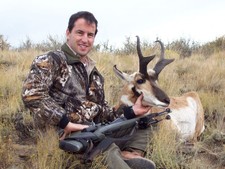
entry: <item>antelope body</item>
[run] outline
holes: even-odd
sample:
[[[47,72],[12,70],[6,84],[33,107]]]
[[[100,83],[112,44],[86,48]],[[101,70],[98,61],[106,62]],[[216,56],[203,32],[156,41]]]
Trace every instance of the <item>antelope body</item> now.
[[[156,64],[154,68],[147,70],[147,66],[150,61],[155,57],[155,55],[146,57],[143,57],[140,47],[140,41],[137,35],[137,50],[139,58],[139,72],[136,72],[130,75],[121,71],[114,65],[114,71],[117,76],[123,80],[127,82],[122,91],[121,99],[120,100],[120,104],[124,104],[129,106],[133,106],[138,97],[142,92],[143,98],[142,104],[147,106],[152,106],[151,113],[158,112],[168,107],[173,111],[170,114],[171,119],[166,121],[167,125],[178,132],[179,136],[182,141],[196,142],[198,137],[204,130],[204,114],[202,105],[199,97],[196,92],[189,92],[179,97],[168,97],[166,93],[159,87],[158,82],[158,78],[159,74],[165,66],[174,61],[174,59],[164,59],[164,46],[161,41],[157,40],[161,47],[161,55],[159,60]]]

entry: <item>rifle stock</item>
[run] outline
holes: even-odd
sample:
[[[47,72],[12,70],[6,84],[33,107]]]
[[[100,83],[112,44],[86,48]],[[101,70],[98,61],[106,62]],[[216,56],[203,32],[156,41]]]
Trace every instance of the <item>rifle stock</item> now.
[[[82,153],[84,150],[84,146],[80,141],[72,140],[61,140],[59,144],[60,149],[65,150],[63,151],[71,152]]]

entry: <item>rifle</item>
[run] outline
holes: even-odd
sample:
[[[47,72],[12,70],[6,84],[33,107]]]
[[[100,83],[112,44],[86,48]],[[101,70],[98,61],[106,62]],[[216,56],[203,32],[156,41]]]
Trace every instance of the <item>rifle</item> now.
[[[105,151],[113,142],[119,146],[123,145],[126,141],[130,139],[135,131],[137,125],[143,126],[143,122],[146,127],[148,127],[159,122],[164,119],[170,119],[169,113],[172,111],[168,108],[161,112],[148,114],[146,115],[127,120],[125,117],[121,117],[110,123],[105,123],[107,124],[102,123],[96,124],[84,129],[81,131],[75,132],[70,135],[63,140],[60,140],[59,144],[59,148],[67,152],[73,153],[84,154],[83,158],[85,163],[87,162],[91,162],[94,157],[101,152]],[[161,116],[162,116],[166,114],[165,118],[159,120],[155,118]]]

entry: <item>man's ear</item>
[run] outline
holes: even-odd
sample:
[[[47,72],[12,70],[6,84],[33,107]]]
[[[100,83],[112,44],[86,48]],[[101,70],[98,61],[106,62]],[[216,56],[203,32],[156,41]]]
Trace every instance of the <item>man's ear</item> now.
[[[69,29],[67,28],[66,32],[66,36],[67,40],[68,40],[70,33]]]

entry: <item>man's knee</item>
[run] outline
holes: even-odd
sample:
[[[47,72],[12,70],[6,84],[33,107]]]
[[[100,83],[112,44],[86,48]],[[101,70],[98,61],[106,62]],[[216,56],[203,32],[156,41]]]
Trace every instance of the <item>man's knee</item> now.
[[[121,152],[122,157],[126,159],[135,158],[140,157],[144,157],[145,156],[145,152],[144,151],[132,148],[127,148],[129,149],[126,149],[122,151]]]

